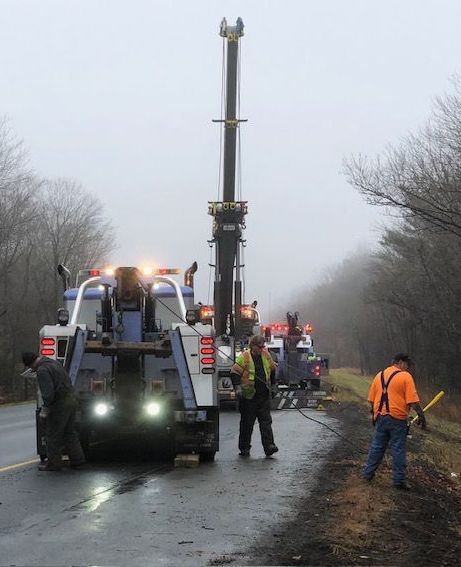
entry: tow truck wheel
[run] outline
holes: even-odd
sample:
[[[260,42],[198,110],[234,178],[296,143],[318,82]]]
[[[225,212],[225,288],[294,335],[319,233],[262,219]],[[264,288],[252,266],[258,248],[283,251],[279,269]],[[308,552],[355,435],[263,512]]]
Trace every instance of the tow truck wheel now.
[[[212,462],[215,460],[215,456],[216,452],[214,451],[210,451],[206,452],[201,452],[200,455],[200,461],[203,462]]]

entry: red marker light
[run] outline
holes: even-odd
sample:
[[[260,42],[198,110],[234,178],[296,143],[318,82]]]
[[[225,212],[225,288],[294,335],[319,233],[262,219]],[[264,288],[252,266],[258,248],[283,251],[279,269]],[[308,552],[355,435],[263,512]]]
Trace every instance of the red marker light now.
[[[54,338],[45,338],[41,339],[41,345],[46,346],[54,346],[56,341],[55,340]]]
[[[211,348],[201,348],[201,354],[206,355],[213,355],[215,350],[212,346]]]
[[[42,348],[40,352],[41,355],[44,356],[54,356],[55,354],[55,349],[49,348]]]
[[[215,363],[215,359],[210,357],[211,358],[203,358],[201,359],[201,363],[204,365],[210,365]]]
[[[98,269],[90,269],[89,271],[89,275],[92,277],[100,276],[100,270]]]
[[[214,344],[214,338],[212,337],[202,337],[200,341],[202,345],[209,345]]]

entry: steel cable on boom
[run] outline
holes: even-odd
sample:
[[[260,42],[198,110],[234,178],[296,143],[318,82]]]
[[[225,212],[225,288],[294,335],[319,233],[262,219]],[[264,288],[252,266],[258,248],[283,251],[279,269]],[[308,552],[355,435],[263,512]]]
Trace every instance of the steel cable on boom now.
[[[225,39],[223,38],[222,65],[221,71],[222,75],[221,82],[220,123],[220,143],[219,166],[218,173],[217,196],[216,200],[219,201],[220,199],[221,184],[222,178],[223,149],[223,128],[222,123],[223,123],[225,99],[226,83],[226,74],[225,51]]]
[[[336,436],[344,441],[356,451],[362,454],[366,452],[365,451],[353,443],[347,438],[325,423],[318,420],[307,415],[303,412],[291,401],[293,408],[297,410],[304,418],[320,425],[326,428]],[[156,300],[181,321],[193,330],[198,336],[207,338],[207,336],[201,333],[192,325],[183,319],[180,315],[167,305],[159,298],[157,296]],[[223,355],[233,364],[236,363],[231,357],[222,351],[219,352]],[[266,382],[255,375],[255,379],[263,383],[267,386]],[[270,387],[272,388],[268,388],[271,393],[277,393],[277,389]]]
[[[238,146],[238,161],[237,165],[238,177],[237,193],[239,201],[242,201],[242,163],[241,140],[240,124],[241,114],[241,52],[243,46],[239,45],[238,57],[237,62],[237,124]]]
[[[214,247],[210,246],[210,253],[209,270],[208,291],[207,300],[207,304],[210,305],[211,293],[212,280],[213,270],[212,266],[213,262],[213,248]]]
[[[241,267],[242,265],[241,271],[242,291],[242,297],[245,298],[246,294],[246,287],[245,266],[245,245],[244,247],[242,243],[241,250]]]
[[[242,161],[241,136],[240,124],[241,114],[241,54],[242,46],[239,44],[237,63],[237,109],[236,113],[237,123],[237,142],[238,146],[237,151],[237,201],[243,201]],[[242,290],[242,295],[243,301],[246,296],[245,267],[244,252],[245,248],[242,241],[239,242],[241,254],[240,258]]]
[[[223,122],[225,100],[226,80],[225,51],[225,38],[222,39],[222,54],[221,77],[221,86],[220,109],[220,122],[219,157],[218,177],[217,186],[217,193],[216,200],[220,201],[221,186],[223,162],[223,145],[224,143],[222,121]],[[213,249],[211,244],[210,247],[209,277],[209,279],[207,304],[210,304],[211,284],[213,272],[212,263]]]

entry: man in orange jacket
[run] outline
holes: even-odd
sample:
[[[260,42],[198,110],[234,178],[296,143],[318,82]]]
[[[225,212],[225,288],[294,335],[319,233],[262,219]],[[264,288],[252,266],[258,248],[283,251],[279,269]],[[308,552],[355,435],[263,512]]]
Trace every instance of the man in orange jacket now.
[[[404,353],[398,353],[393,357],[392,365],[376,375],[371,385],[368,396],[372,418],[375,429],[368,455],[367,462],[363,468],[362,477],[370,482],[383,458],[388,444],[391,449],[393,461],[393,485],[397,488],[406,490],[410,489],[405,480],[407,423],[410,409],[413,406],[419,417],[419,422],[424,430],[426,427],[426,421],[412,375],[408,371],[411,364],[409,356]]]

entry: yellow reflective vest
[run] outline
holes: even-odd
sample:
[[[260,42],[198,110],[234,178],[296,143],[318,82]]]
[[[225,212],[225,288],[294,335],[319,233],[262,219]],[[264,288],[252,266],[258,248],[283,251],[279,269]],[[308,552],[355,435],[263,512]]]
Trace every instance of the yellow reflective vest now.
[[[247,399],[252,399],[256,393],[255,382],[256,377],[255,372],[255,365],[250,350],[246,350],[237,357],[236,361],[231,370],[232,373],[240,374],[241,379],[242,396]],[[270,392],[271,389],[271,382],[270,377],[272,371],[276,366],[271,356],[267,350],[262,350],[261,353],[262,360],[265,373],[266,384]]]

